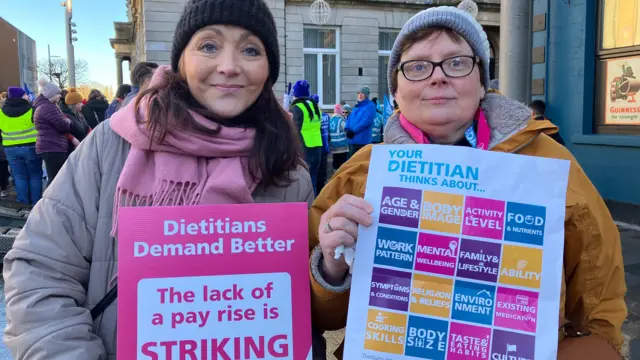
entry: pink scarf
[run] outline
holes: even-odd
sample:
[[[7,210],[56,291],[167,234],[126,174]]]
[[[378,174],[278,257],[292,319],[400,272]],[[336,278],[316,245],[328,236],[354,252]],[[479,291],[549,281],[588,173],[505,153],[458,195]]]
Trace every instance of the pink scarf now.
[[[255,130],[249,129],[221,127],[221,131],[216,135],[205,135],[182,131],[169,132],[162,144],[150,143],[150,133],[146,125],[136,124],[134,100],[128,106],[115,113],[111,118],[110,125],[113,130],[132,145],[118,181],[115,196],[113,219],[112,236],[116,237],[118,213],[119,207],[130,206],[171,206],[184,205],[253,203],[252,194],[257,185],[248,170],[249,155],[255,136]],[[213,130],[218,125],[191,110],[191,115],[201,124]],[[163,82],[165,67],[161,67],[155,73],[152,81],[154,85]],[[148,102],[141,102],[142,119]]]
[[[478,123],[477,142],[476,149],[487,150],[490,142],[490,137],[491,133],[489,125],[483,110],[480,107],[475,114],[475,119]],[[412,123],[402,114],[400,114],[399,119],[402,127],[414,140],[418,144],[430,144],[431,142],[426,134],[423,133],[417,126]]]

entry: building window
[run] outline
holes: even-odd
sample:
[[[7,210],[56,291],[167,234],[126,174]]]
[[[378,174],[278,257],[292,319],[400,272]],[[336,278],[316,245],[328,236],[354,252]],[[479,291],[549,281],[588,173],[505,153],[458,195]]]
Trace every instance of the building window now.
[[[490,78],[491,80],[496,79],[496,73],[495,54],[494,49],[492,44],[490,44],[490,62],[489,66],[490,74]]]
[[[310,84],[312,94],[318,94],[320,98],[320,106],[324,108],[331,108],[339,102],[340,86],[339,31],[338,29],[316,28],[310,27],[304,29],[303,37],[304,47],[303,51],[304,57],[304,77]]]
[[[384,99],[384,95],[389,93],[387,78],[387,71],[389,59],[393,45],[399,32],[398,31],[384,30],[379,33],[378,79],[378,97],[381,104]]]
[[[635,134],[640,135],[640,0],[600,0],[599,15],[599,32],[600,38],[597,55],[598,87],[598,93],[596,103],[596,129],[597,133],[622,134]]]
[[[640,21],[637,16],[640,16],[640,5],[638,0],[602,0],[602,48],[606,49],[621,48],[640,45]]]

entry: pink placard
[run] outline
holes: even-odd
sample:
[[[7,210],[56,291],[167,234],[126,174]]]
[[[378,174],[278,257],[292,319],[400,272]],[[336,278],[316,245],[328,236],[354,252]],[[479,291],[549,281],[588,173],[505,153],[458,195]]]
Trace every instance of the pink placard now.
[[[495,318],[494,325],[506,328],[536,333],[537,326],[538,304],[539,293],[529,291],[502,287],[498,287],[497,294],[497,298],[495,312]]]
[[[450,326],[449,346],[447,360],[482,360],[489,359],[490,347],[491,329],[486,327],[476,326],[452,322]]]
[[[453,276],[455,273],[459,244],[458,238],[426,233],[420,233],[418,239],[418,244],[416,254],[415,270],[424,272],[428,272],[445,275]]]
[[[308,212],[306,203],[276,204],[225,205],[176,207],[133,207],[120,209],[118,239],[118,342],[117,355],[119,359],[274,359],[311,360],[310,292],[308,273]]]
[[[497,240],[503,240],[504,222],[505,202],[503,201],[467,196],[465,203],[463,227],[461,234]]]

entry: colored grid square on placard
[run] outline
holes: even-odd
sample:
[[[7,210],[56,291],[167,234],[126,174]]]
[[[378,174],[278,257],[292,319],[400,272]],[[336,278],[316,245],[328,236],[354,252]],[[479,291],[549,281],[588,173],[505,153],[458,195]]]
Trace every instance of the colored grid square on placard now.
[[[465,202],[463,228],[462,234],[472,236],[498,240],[502,240],[504,219],[505,203],[504,201],[467,196]]]
[[[458,248],[459,238],[445,236],[426,233],[420,233],[418,236],[418,245],[416,251],[416,255],[415,270],[451,276],[455,275],[455,270],[458,253]]]
[[[410,312],[415,313],[439,317],[448,318],[450,313],[453,295],[453,279],[443,278],[419,274],[414,274],[411,292],[411,297]]]
[[[418,229],[420,218],[420,210],[422,190],[393,187],[384,187],[383,190],[380,210],[379,223]]]
[[[495,299],[495,286],[478,283],[456,280],[454,288],[454,295],[453,308],[451,318],[457,320],[486,325],[491,325],[493,318],[493,307]]]
[[[496,326],[535,333],[536,329],[538,310],[538,304],[539,294],[535,292],[509,288],[498,287],[495,311],[494,325]]]
[[[504,238],[507,241],[543,246],[544,232],[546,220],[546,208],[541,206],[522,204],[520,203],[508,202],[507,207],[506,226]]]
[[[369,305],[402,311],[408,311],[411,288],[411,273],[382,268],[374,267],[372,273]]]
[[[542,269],[542,256],[543,254],[541,249],[532,248],[510,245],[503,245],[502,262],[500,272],[499,283],[517,286],[533,288],[540,288]]]
[[[448,322],[446,321],[415,316],[409,316],[409,322],[407,331],[405,355],[420,358],[434,360],[444,360],[446,356],[447,342]]]
[[[506,359],[529,360],[535,360],[535,337],[533,336],[517,333],[494,329],[493,333],[491,351],[491,359]]]
[[[426,230],[431,230],[439,232],[448,233],[459,234],[461,227],[463,215],[463,210],[464,196],[458,195],[434,192],[424,191],[421,212],[420,228]]]
[[[465,278],[491,282],[497,282],[500,264],[501,244],[475,240],[463,239],[461,242],[456,276]]]
[[[489,359],[491,330],[492,329],[483,327],[451,322],[449,333],[448,354],[447,360],[484,360]]]
[[[377,235],[375,251],[374,264],[384,265],[406,269],[413,269],[413,263],[415,252],[417,237],[417,232],[390,228],[379,226]]]
[[[368,350],[396,354],[402,354],[404,349],[404,340],[406,337],[406,331],[407,315],[389,312],[369,308],[368,313],[364,348]]]

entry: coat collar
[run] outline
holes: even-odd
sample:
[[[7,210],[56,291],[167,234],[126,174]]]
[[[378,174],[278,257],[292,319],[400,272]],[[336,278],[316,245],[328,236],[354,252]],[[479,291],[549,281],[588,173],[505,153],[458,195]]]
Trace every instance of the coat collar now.
[[[536,121],[532,119],[530,110],[523,104],[496,93],[487,93],[481,104],[491,130],[491,137],[489,149],[507,152],[515,152],[538,136],[541,132],[548,133],[554,133],[558,131],[557,127],[547,121]],[[395,113],[388,120],[384,131],[385,137],[385,143],[400,144],[415,144],[415,142],[407,132],[400,126],[399,114]]]

